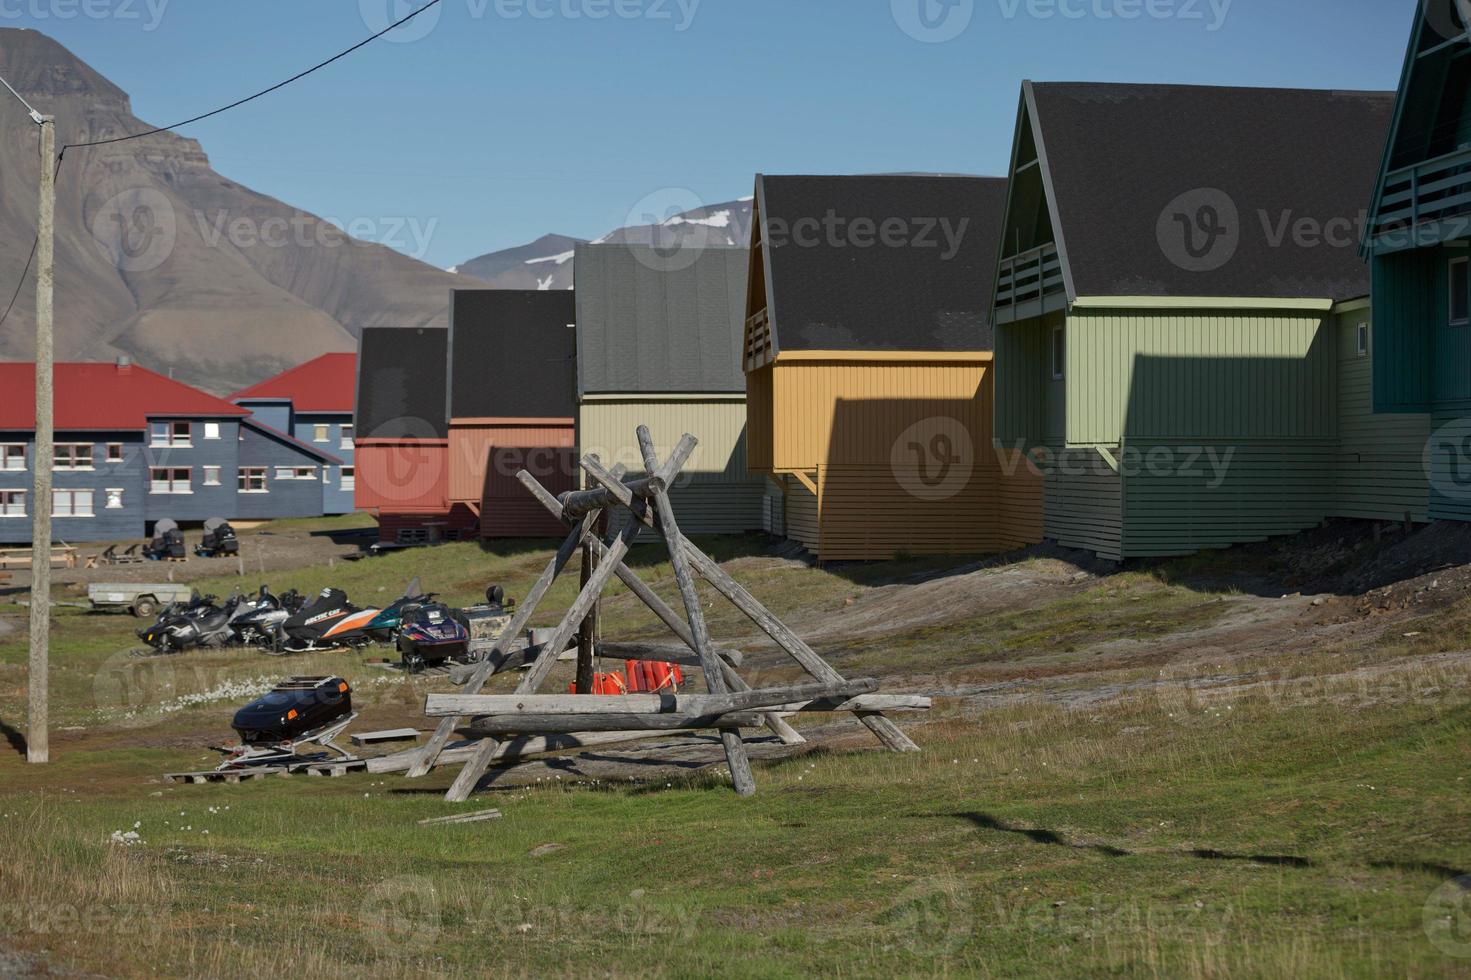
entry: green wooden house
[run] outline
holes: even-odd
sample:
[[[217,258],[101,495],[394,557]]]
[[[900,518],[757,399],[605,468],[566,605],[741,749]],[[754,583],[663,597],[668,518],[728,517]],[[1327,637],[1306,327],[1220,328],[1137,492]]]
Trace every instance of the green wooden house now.
[[[1374,355],[1373,387],[1375,410],[1399,418],[1431,417],[1431,432],[1424,446],[1424,461],[1430,477],[1427,513],[1434,519],[1471,520],[1471,41],[1459,5],[1448,0],[1425,0],[1418,7],[1365,236],[1365,248],[1372,271],[1374,319],[1378,327]]]
[[[1030,451],[1045,471],[1045,537],[1113,559],[1186,554],[1301,531],[1334,516],[1397,520],[1424,517],[1425,480],[1419,461],[1427,421],[1423,415],[1374,416],[1370,396],[1370,324],[1368,271],[1357,253],[1358,218],[1369,195],[1393,100],[1388,93],[1029,82],[1023,86],[1013,150],[1008,207],[994,296],[997,442]]]

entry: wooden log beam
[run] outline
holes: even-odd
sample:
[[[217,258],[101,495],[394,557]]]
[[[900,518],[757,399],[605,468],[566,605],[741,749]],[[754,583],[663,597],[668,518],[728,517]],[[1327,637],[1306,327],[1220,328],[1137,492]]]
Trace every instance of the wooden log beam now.
[[[823,697],[770,706],[766,710],[785,714],[806,713],[858,713],[878,711],[891,712],[924,711],[932,708],[932,699],[926,696],[866,694],[849,698],[841,697]]]
[[[619,744],[668,737],[682,732],[674,731],[575,732],[513,738],[499,743],[491,761],[514,760],[537,755]],[[387,756],[367,760],[369,773],[390,773],[407,771],[420,754],[417,750],[407,750]],[[472,758],[481,741],[475,740],[445,746],[435,765],[442,766],[467,762]]]
[[[878,680],[866,678],[846,682],[840,685],[804,684],[717,695],[651,694],[601,695],[550,694],[473,695],[452,693],[432,693],[427,696],[425,712],[430,717],[508,715],[684,714],[698,716],[708,716],[821,699],[839,703],[877,691]]]
[[[722,672],[722,663],[714,652],[693,576],[680,543],[682,539],[674,513],[665,490],[657,487],[650,500],[657,515],[659,528],[665,538],[677,584],[686,613],[696,652],[700,658],[706,686],[712,695],[719,696],[729,691]],[[755,791],[754,775],[738,728],[722,728],[720,732],[735,790],[741,796],[752,796]],[[657,474],[660,470],[650,430],[641,424],[636,433],[647,472]]]
[[[566,492],[557,497],[566,519],[575,520],[595,510],[600,510],[612,506],[616,501],[614,494],[604,488],[600,487],[586,490]],[[631,496],[647,499],[651,498],[654,492],[666,489],[657,477],[621,482]]]

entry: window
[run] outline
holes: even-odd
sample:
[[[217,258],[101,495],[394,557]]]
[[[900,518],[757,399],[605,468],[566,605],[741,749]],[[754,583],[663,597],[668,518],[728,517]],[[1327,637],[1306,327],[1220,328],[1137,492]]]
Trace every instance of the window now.
[[[119,463],[124,461],[125,457],[125,448],[123,443],[106,443],[106,460],[110,463]]]
[[[154,467],[150,469],[150,494],[192,494],[191,477],[191,470],[187,468]]]
[[[242,493],[268,493],[267,478],[267,471],[265,467],[241,467],[238,472],[238,491]]]
[[[191,423],[185,421],[181,422],[153,422],[151,426],[151,445],[158,446],[187,447],[191,445]]]
[[[278,480],[315,480],[317,473],[315,467],[285,467],[277,466],[274,478]]]
[[[1452,325],[1464,325],[1471,321],[1471,260],[1463,257],[1450,260],[1449,269],[1449,320]]]
[[[1356,353],[1360,356],[1366,356],[1369,352],[1369,323],[1361,323],[1357,325],[1356,334]]]
[[[58,470],[93,470],[93,452],[94,448],[92,444],[81,444],[59,443],[54,446],[55,457],[54,468]]]
[[[1065,336],[1064,327],[1058,326],[1051,329],[1051,359],[1052,379],[1061,381],[1065,376]]]
[[[24,444],[2,444],[0,448],[0,471],[24,471],[26,467],[26,448]]]
[[[124,490],[120,488],[110,488],[105,491],[106,496],[105,509],[122,509],[123,505]]]
[[[221,467],[217,466],[203,466],[203,485],[208,486],[217,487],[221,485],[220,479],[221,471]]]
[[[326,424],[316,424],[314,427],[314,441],[322,443],[328,442],[330,438],[330,426]]]
[[[340,489],[346,491],[350,491],[355,489],[355,468],[350,466],[342,466],[341,473]]]
[[[354,448],[354,428],[353,424],[342,424],[340,427],[340,448],[350,450]]]
[[[58,517],[93,517],[93,490],[58,489],[53,491],[53,516]]]
[[[221,438],[220,422],[206,422],[203,424],[204,432],[204,439],[209,440],[217,440]]]
[[[13,490],[0,490],[0,518],[22,518],[26,516],[24,504],[25,496],[25,491]]]

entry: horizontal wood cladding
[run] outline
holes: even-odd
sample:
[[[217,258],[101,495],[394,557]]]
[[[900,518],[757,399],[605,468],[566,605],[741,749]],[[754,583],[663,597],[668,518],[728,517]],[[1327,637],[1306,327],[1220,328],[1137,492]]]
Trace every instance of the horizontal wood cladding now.
[[[429,442],[374,440],[369,443],[359,443],[356,448],[354,501],[357,509],[397,513],[443,513],[448,511],[449,455],[448,446],[442,441]]]
[[[542,420],[553,424],[526,424],[530,421],[452,420],[448,443],[449,474],[448,491],[450,501],[461,503],[480,503],[485,496],[487,476],[493,448],[500,447],[511,449],[540,449],[549,455],[575,446],[575,427],[571,420]]]
[[[764,487],[764,478],[748,467],[747,408],[746,399],[715,396],[702,400],[696,397],[662,399],[643,396],[624,400],[597,399],[581,403],[577,443],[582,454],[597,454],[608,467],[621,462],[632,474],[643,473],[643,464],[635,433],[639,425],[647,425],[662,460],[688,432],[700,441],[682,472],[699,478],[702,483],[724,483]]]
[[[544,507],[518,479],[518,474],[525,469],[555,496],[577,488],[577,458],[575,449],[570,446],[552,447],[543,445],[515,446],[493,444],[488,449],[488,461],[483,477],[480,517],[482,537],[486,539],[537,538],[564,537],[567,527]]]
[[[813,555],[820,555],[820,529],[818,497],[796,481],[789,480],[784,502],[784,514],[787,537],[800,543]]]
[[[682,532],[693,535],[736,534],[764,530],[763,503],[767,492],[761,484],[697,481],[671,487],[669,496]],[[628,518],[628,511],[620,509],[611,527],[616,530],[621,528]],[[653,533],[646,530],[640,537],[652,539]]]
[[[1334,344],[1321,313],[1299,311],[1235,310],[1074,310],[1067,318],[1065,351],[1067,444],[1075,446],[1110,446],[1137,439],[1333,439]]]
[[[990,445],[992,433],[989,379],[990,353],[980,353],[961,361],[952,354],[926,361],[907,353],[893,361],[781,360],[749,376],[750,422],[753,465],[763,470],[768,447],[771,472],[814,472],[818,467],[888,462],[901,439],[913,425],[938,417],[951,417],[963,424],[976,445]],[[769,436],[755,430],[769,426]]]
[[[1119,473],[1113,471],[1095,450],[1072,450],[1064,453],[1056,461],[1057,465],[1048,467],[1044,491],[1044,536],[1065,547],[1095,552],[1102,557],[1117,561],[1123,558],[1123,480]]]

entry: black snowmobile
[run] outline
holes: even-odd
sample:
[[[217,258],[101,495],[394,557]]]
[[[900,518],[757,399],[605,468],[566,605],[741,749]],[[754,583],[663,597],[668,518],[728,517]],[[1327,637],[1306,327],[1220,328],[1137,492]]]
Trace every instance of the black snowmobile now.
[[[234,556],[239,554],[239,543],[237,533],[233,527],[222,518],[211,518],[204,523],[202,540],[195,550],[197,556],[210,558]]]
[[[274,645],[276,652],[294,653],[345,647],[363,647],[374,641],[368,627],[381,612],[377,608],[360,609],[349,602],[345,593],[338,589],[326,588],[314,599],[278,626]]]
[[[227,751],[219,770],[238,769],[256,765],[307,761],[297,753],[297,746],[313,743],[347,760],[353,757],[331,742],[357,717],[352,708],[350,684],[340,677],[293,677],[278,684],[268,693],[237,711],[231,723],[242,744]]]
[[[277,596],[270,592],[267,586],[263,584],[251,608],[229,622],[237,643],[248,646],[269,644],[273,642],[280,625],[301,609],[304,600],[294,589]]]
[[[468,661],[470,635],[468,621],[463,613],[436,601],[432,593],[403,607],[396,635],[396,645],[404,669],[412,674],[422,672],[426,666],[452,660],[462,662]]]
[[[221,606],[216,596],[196,596],[190,602],[183,604],[172,604],[164,609],[156,622],[137,631],[136,635],[148,645],[164,653],[182,652],[197,647],[221,647],[233,641],[232,619],[250,608],[238,594]]]
[[[167,559],[183,559],[187,557],[184,536],[177,523],[170,519],[163,519],[156,522],[150,543],[144,550],[144,556],[151,560],[161,561]]]

